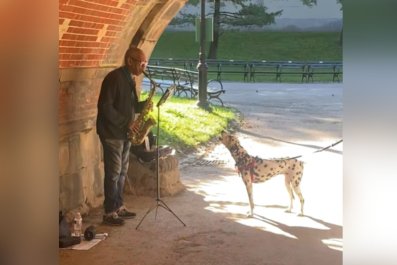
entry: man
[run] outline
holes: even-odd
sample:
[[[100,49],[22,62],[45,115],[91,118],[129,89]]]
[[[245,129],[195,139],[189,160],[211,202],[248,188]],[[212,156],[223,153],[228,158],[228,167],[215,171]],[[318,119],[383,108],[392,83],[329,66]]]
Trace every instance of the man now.
[[[124,60],[124,66],[118,68],[107,74],[102,83],[101,89],[98,101],[97,132],[103,147],[105,179],[104,180],[104,212],[103,220],[104,224],[113,225],[124,225],[124,219],[134,218],[136,214],[127,210],[123,203],[123,194],[125,179],[127,175],[129,160],[129,153],[131,144],[127,137],[128,133],[132,131],[136,132],[137,128],[133,128],[132,125],[135,118],[135,113],[139,113],[143,107],[145,102],[138,102],[138,96],[136,90],[135,78],[144,72],[147,64],[147,60],[143,51],[135,47],[131,47],[126,52]]]

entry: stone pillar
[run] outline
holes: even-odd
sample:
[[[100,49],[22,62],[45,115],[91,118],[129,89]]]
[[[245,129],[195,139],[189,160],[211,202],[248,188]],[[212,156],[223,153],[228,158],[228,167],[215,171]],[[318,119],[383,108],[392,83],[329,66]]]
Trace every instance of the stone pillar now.
[[[130,154],[130,161],[128,173],[128,177],[129,183],[126,181],[125,190],[128,193],[140,196],[147,196],[156,197],[157,193],[157,182],[156,159],[149,162],[140,162],[134,154]],[[180,180],[179,161],[175,155],[170,154],[159,158],[160,197],[172,196],[184,190],[185,187]]]

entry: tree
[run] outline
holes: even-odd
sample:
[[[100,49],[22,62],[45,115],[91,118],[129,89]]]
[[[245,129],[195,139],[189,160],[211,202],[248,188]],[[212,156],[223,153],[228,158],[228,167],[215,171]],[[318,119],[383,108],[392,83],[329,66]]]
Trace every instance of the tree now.
[[[213,17],[214,29],[213,42],[211,42],[209,51],[208,58],[213,59],[217,59],[217,52],[220,36],[223,34],[222,27],[231,26],[247,26],[251,25],[262,26],[271,24],[275,22],[275,17],[280,16],[283,10],[267,13],[267,7],[260,5],[251,4],[249,0],[224,0],[223,2],[230,2],[236,6],[236,11],[232,12],[221,9],[226,6],[221,4],[220,0],[214,0],[210,10],[212,10],[205,15]],[[175,19],[170,23],[173,24],[194,23],[195,16],[191,14],[181,13],[181,17]],[[195,6],[199,4],[200,0],[189,0],[187,4]]]
[[[317,0],[301,0],[304,5],[311,7],[315,5],[317,5]]]
[[[224,31],[224,28],[228,26],[253,26],[251,25],[260,26],[269,25],[275,23],[275,18],[281,15],[283,10],[279,10],[275,12],[267,12],[267,7],[260,4],[252,4],[252,1],[248,0],[223,0],[221,4],[221,0],[207,0],[207,2],[214,4],[209,7],[211,11],[206,14],[206,16],[213,16],[214,29],[213,42],[211,42],[208,55],[208,58],[213,59],[217,59],[217,51],[220,38]],[[181,12],[181,16],[174,18],[171,22],[171,24],[183,24],[187,23],[194,24],[197,15],[189,14]],[[311,7],[317,5],[317,0],[301,0],[302,4]],[[223,10],[226,2],[233,4],[236,8],[234,12]],[[200,2],[200,0],[189,0],[187,5],[197,6]],[[342,42],[343,28],[340,35],[340,42]],[[335,0],[342,6],[342,0]]]
[[[343,25],[340,33],[339,43],[342,47],[343,44]],[[341,5],[340,10],[343,11],[343,0],[337,0],[337,3]]]

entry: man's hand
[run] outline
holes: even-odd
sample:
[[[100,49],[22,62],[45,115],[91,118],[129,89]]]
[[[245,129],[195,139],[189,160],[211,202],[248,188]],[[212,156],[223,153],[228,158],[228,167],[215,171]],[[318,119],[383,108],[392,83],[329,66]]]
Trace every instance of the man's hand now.
[[[139,127],[138,129],[139,125],[137,123],[131,122],[129,126],[129,131],[132,133],[138,133],[139,131]]]

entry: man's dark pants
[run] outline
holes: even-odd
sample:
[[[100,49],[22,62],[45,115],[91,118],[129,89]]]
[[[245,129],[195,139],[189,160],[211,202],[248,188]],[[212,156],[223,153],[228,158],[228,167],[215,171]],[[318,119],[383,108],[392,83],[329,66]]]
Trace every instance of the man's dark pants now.
[[[109,214],[116,211],[118,209],[123,205],[123,194],[125,179],[127,175],[129,162],[129,152],[131,144],[129,140],[111,139],[100,139],[103,147],[104,157],[104,167],[105,171],[104,186],[105,197],[104,204],[105,214]]]

